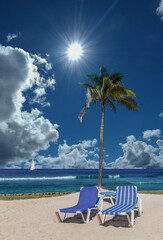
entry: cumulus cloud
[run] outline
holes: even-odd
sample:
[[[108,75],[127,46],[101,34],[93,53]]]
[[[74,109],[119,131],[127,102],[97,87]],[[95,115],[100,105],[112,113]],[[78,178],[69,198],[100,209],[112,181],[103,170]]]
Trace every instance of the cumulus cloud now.
[[[33,98],[37,100],[37,103],[42,102],[40,103],[46,102],[46,98],[45,89],[50,88],[54,89],[55,81],[53,77],[53,74],[46,79],[45,76],[40,75],[39,70],[38,72],[38,67],[35,63],[35,59],[31,57],[29,53],[24,51],[24,50],[19,48],[5,47],[0,45],[0,120],[6,120],[10,118],[12,114],[21,109],[23,104],[26,99],[24,98],[23,93],[24,92],[32,88],[33,88]],[[41,95],[37,89],[41,88],[45,95]],[[33,99],[33,103],[35,102]]]
[[[156,129],[152,130],[147,130],[143,132],[143,138],[149,141],[151,140],[151,137],[158,137],[158,139],[161,135],[161,130],[159,129]]]
[[[160,149],[163,150],[163,140],[157,140],[157,142],[156,142]]]
[[[162,119],[163,115],[163,110],[159,115],[159,117],[161,117]]]
[[[126,168],[130,169],[137,168],[135,169],[154,168],[162,168],[163,166],[163,160],[162,162],[163,157],[163,153],[162,149],[163,145],[163,141],[159,140],[156,142],[159,147],[153,147],[153,146],[142,141],[140,141],[136,140],[135,136],[132,135],[127,137],[126,142],[125,144],[120,143],[123,152],[123,156],[118,158],[112,165],[112,167],[122,169]]]
[[[44,59],[39,56],[39,64],[36,60],[36,56],[32,57],[29,53],[19,48],[5,47],[0,45],[0,144],[1,148],[0,155],[0,166],[4,166],[7,162],[11,162],[27,160],[36,155],[41,150],[46,150],[49,146],[50,142],[56,142],[59,135],[56,124],[52,124],[49,120],[44,118],[41,112],[36,108],[31,110],[30,112],[22,111],[24,102],[27,101],[24,94],[28,91],[39,99],[46,101],[46,93],[45,89],[48,87],[53,88],[55,81],[51,75],[42,74],[39,65],[42,64],[42,70],[45,66],[45,72],[50,71],[51,68],[46,59]]]
[[[98,151],[96,145],[97,145],[97,141],[98,140],[94,139],[92,140],[88,140],[80,141],[78,144],[68,145],[65,139],[63,144],[59,144],[58,149],[58,156],[56,157],[48,156],[50,157],[38,156],[37,155],[36,162],[36,168],[51,168],[60,169],[58,168],[67,169],[78,169],[83,168],[81,169],[93,168],[91,169],[98,168],[99,163],[98,159],[94,160],[94,156],[90,157],[90,152],[94,152],[94,153]],[[30,164],[26,162],[25,168],[29,168]],[[105,167],[105,162],[104,165]]]
[[[156,10],[157,15],[160,16],[161,20],[163,20],[163,0],[161,0],[157,9]]]
[[[47,70],[51,70],[52,68],[51,62],[50,64],[45,58],[43,58],[36,54],[31,54],[31,55],[34,59],[35,63],[38,65],[39,64],[40,65],[44,64],[42,65],[45,65],[45,69]]]
[[[30,57],[29,53],[28,53],[21,49],[15,49],[11,47],[4,47],[0,45],[0,120],[8,120],[16,111],[20,111],[21,107],[25,100],[22,94],[22,91],[26,89],[31,87],[34,83],[35,79],[36,68],[37,67],[32,64],[32,60]]]
[[[31,157],[36,155],[38,151],[43,150],[47,150],[50,142],[54,142],[57,141],[58,137],[57,125],[53,125],[48,119],[45,119],[37,109],[34,109],[29,113],[25,111],[21,113],[21,121],[13,120],[6,123],[0,123],[0,146],[3,148],[0,152],[0,158],[1,162],[0,163],[2,167],[6,162],[11,161],[20,161],[30,159]]]
[[[9,42],[13,40],[14,39],[19,37],[20,33],[15,34],[14,32],[14,34],[10,33],[8,33],[6,37],[6,41]]]

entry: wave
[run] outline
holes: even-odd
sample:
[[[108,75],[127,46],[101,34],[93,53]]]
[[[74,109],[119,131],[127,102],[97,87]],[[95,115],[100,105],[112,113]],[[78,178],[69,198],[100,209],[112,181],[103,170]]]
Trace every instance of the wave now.
[[[56,177],[36,177],[30,178],[32,177],[27,178],[29,177],[25,178],[0,178],[0,181],[27,181],[32,180],[30,181],[43,180],[65,180],[72,179],[76,179],[76,176],[64,176],[60,177],[58,176]]]
[[[150,178],[160,178],[161,177],[162,178],[163,177],[163,173],[149,173],[151,172],[147,173],[143,173],[139,172],[141,173],[128,173],[124,174],[124,173],[121,174],[121,178],[129,178],[134,177],[135,179],[135,177]]]
[[[98,179],[98,175],[79,175],[77,176],[63,176],[47,177],[17,177],[11,178],[13,177],[7,178],[0,178],[0,181],[30,181],[47,180],[64,180],[81,179]],[[109,178],[112,179],[110,178],[116,179],[122,177],[119,175],[103,175],[104,180],[105,179]]]
[[[109,178],[120,178],[122,176],[118,175],[108,175]]]
[[[76,176],[76,179],[98,179],[98,175],[79,175],[81,176]],[[119,178],[122,176],[118,175],[103,175],[103,179],[110,178]]]
[[[139,185],[144,184],[163,184],[163,180],[162,182],[135,182],[133,183]]]

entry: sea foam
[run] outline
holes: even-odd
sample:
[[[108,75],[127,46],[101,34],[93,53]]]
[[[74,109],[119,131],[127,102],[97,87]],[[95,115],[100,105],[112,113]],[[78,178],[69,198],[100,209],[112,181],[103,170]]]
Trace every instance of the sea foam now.
[[[67,179],[66,180],[70,179],[74,179],[77,177],[75,176],[64,176],[60,177],[56,176],[58,177],[36,177],[30,178],[32,177],[26,178],[0,178],[0,181],[27,181],[32,180],[30,181],[43,180],[63,180]]]

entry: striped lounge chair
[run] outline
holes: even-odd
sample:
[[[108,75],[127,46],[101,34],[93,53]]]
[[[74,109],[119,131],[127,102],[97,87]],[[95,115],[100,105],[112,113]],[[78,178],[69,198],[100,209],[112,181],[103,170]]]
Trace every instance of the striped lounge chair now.
[[[98,218],[99,223],[102,224],[106,221],[105,220],[106,215],[126,215],[130,226],[131,228],[134,224],[134,211],[137,210],[139,215],[140,216],[141,216],[142,210],[142,200],[139,198],[138,200],[137,193],[137,187],[135,186],[118,186],[116,190],[116,200],[115,205],[112,206],[106,209],[99,212],[97,216]],[[101,215],[103,215],[103,219],[101,221]],[[130,218],[129,213],[131,213],[131,217]]]
[[[59,222],[62,222],[61,218],[59,213],[64,213],[64,216],[63,221],[65,220],[66,214],[67,213],[81,214],[82,219],[84,223],[88,223],[90,218],[91,208],[97,207],[98,208],[97,206],[99,198],[98,197],[98,191],[97,187],[82,187],[80,191],[78,203],[75,206],[67,208],[60,209],[56,211],[56,215]],[[84,210],[85,211],[87,211],[87,214],[86,221],[83,214]]]

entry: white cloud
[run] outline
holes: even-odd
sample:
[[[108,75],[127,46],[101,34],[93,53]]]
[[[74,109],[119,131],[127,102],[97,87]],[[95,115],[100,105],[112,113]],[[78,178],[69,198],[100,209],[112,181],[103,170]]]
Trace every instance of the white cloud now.
[[[17,119],[10,121],[6,124],[5,131],[4,128],[4,123],[0,123],[0,144],[2,148],[0,155],[0,165],[3,166],[6,162],[15,161],[26,160],[30,159],[34,156],[41,150],[47,150],[50,142],[54,142],[58,140],[58,135],[57,126],[52,124],[49,120],[45,119],[37,109],[33,109],[31,113],[24,111],[21,114],[21,121],[18,122]]]
[[[37,108],[30,110],[32,112],[22,111],[23,104],[27,100],[24,94],[28,91],[30,95],[32,94],[46,104],[46,88],[54,86],[55,82],[52,75],[46,77],[46,74],[42,75],[41,71],[34,58],[27,52],[19,48],[5,47],[0,45],[0,144],[1,148],[0,155],[0,166],[4,166],[8,162],[25,161],[36,155],[41,150],[46,150],[49,146],[50,142],[56,142],[59,135],[57,128],[58,126],[53,124],[47,119],[43,117],[41,112]],[[46,73],[48,70],[47,61],[43,60],[41,68],[45,67]],[[38,58],[41,62],[41,57]]]
[[[157,15],[160,16],[161,20],[163,20],[163,0],[161,0],[157,9],[156,10]]]
[[[147,141],[151,140],[151,137],[158,137],[158,139],[161,135],[161,130],[159,129],[155,129],[153,130],[147,130],[143,132],[143,138],[149,140]]]
[[[163,117],[163,110],[159,115],[159,117]]]
[[[40,71],[39,66],[37,66],[35,61],[36,55],[35,53],[35,58],[32,58],[30,54],[22,49],[18,48],[6,47],[0,45],[0,94],[1,92],[0,99],[0,120],[4,120],[9,118],[16,109],[18,110],[21,109],[22,105],[26,99],[23,96],[23,92],[33,89],[33,95],[31,99],[30,98],[30,103],[39,103],[45,106],[50,105],[46,100],[46,88],[51,88],[53,91],[54,89],[55,82],[53,73],[46,78],[46,74],[45,73],[41,75],[39,72]],[[46,59],[39,57],[40,62],[42,59],[42,69],[44,66],[47,72],[47,67],[48,63]]]
[[[159,139],[156,143],[158,144],[159,148],[153,147],[153,146],[146,143],[145,142],[136,140],[135,136],[132,135],[127,137],[126,142],[125,144],[120,143],[123,152],[123,156],[118,158],[112,165],[112,167],[116,168],[120,168],[124,169],[125,168],[132,169],[137,168],[135,169],[154,168],[162,168],[163,166],[163,160],[162,162],[163,157],[163,153],[162,149],[163,141]]]
[[[46,94],[45,89],[41,87],[34,90],[34,91],[37,97],[40,97]]]
[[[156,142],[160,149],[163,150],[163,140],[157,140],[157,142]]]
[[[35,162],[36,164],[36,168],[52,168],[59,169],[57,168],[70,169],[77,169],[81,168],[85,169],[90,168],[98,168],[99,163],[98,159],[95,161],[93,156],[93,160],[88,156],[90,156],[89,152],[91,151],[95,152],[97,142],[97,139],[89,140],[80,141],[78,144],[68,145],[65,139],[63,144],[59,144],[58,149],[58,156],[56,157],[49,156],[49,157],[40,156],[38,155]],[[25,166],[27,168],[29,168],[31,162],[27,162]],[[104,162],[104,166],[106,165]]]
[[[49,107],[51,106],[50,101],[49,103],[46,99],[46,93],[45,88],[41,87],[39,87],[34,90],[35,96],[31,99],[29,100],[29,104],[31,105],[37,103],[41,105],[43,107]]]
[[[8,35],[6,37],[6,41],[9,42],[14,39],[19,37],[20,33],[16,34],[8,33]]]
[[[52,67],[51,63],[47,63],[49,62],[44,58],[43,58],[36,54],[31,54],[31,55],[34,59],[34,60],[37,65],[41,65],[41,64],[45,65],[46,70],[51,70],[52,68]]]
[[[4,47],[0,45],[0,120],[8,120],[12,115],[12,114],[21,109],[22,105],[25,100],[22,94],[22,91],[26,89],[31,87],[34,83],[35,80],[36,66],[33,65],[29,53],[28,53],[21,49],[9,47]]]
[[[131,143],[135,141],[136,141],[136,139],[134,135],[131,135],[126,138],[128,140],[126,141]]]

